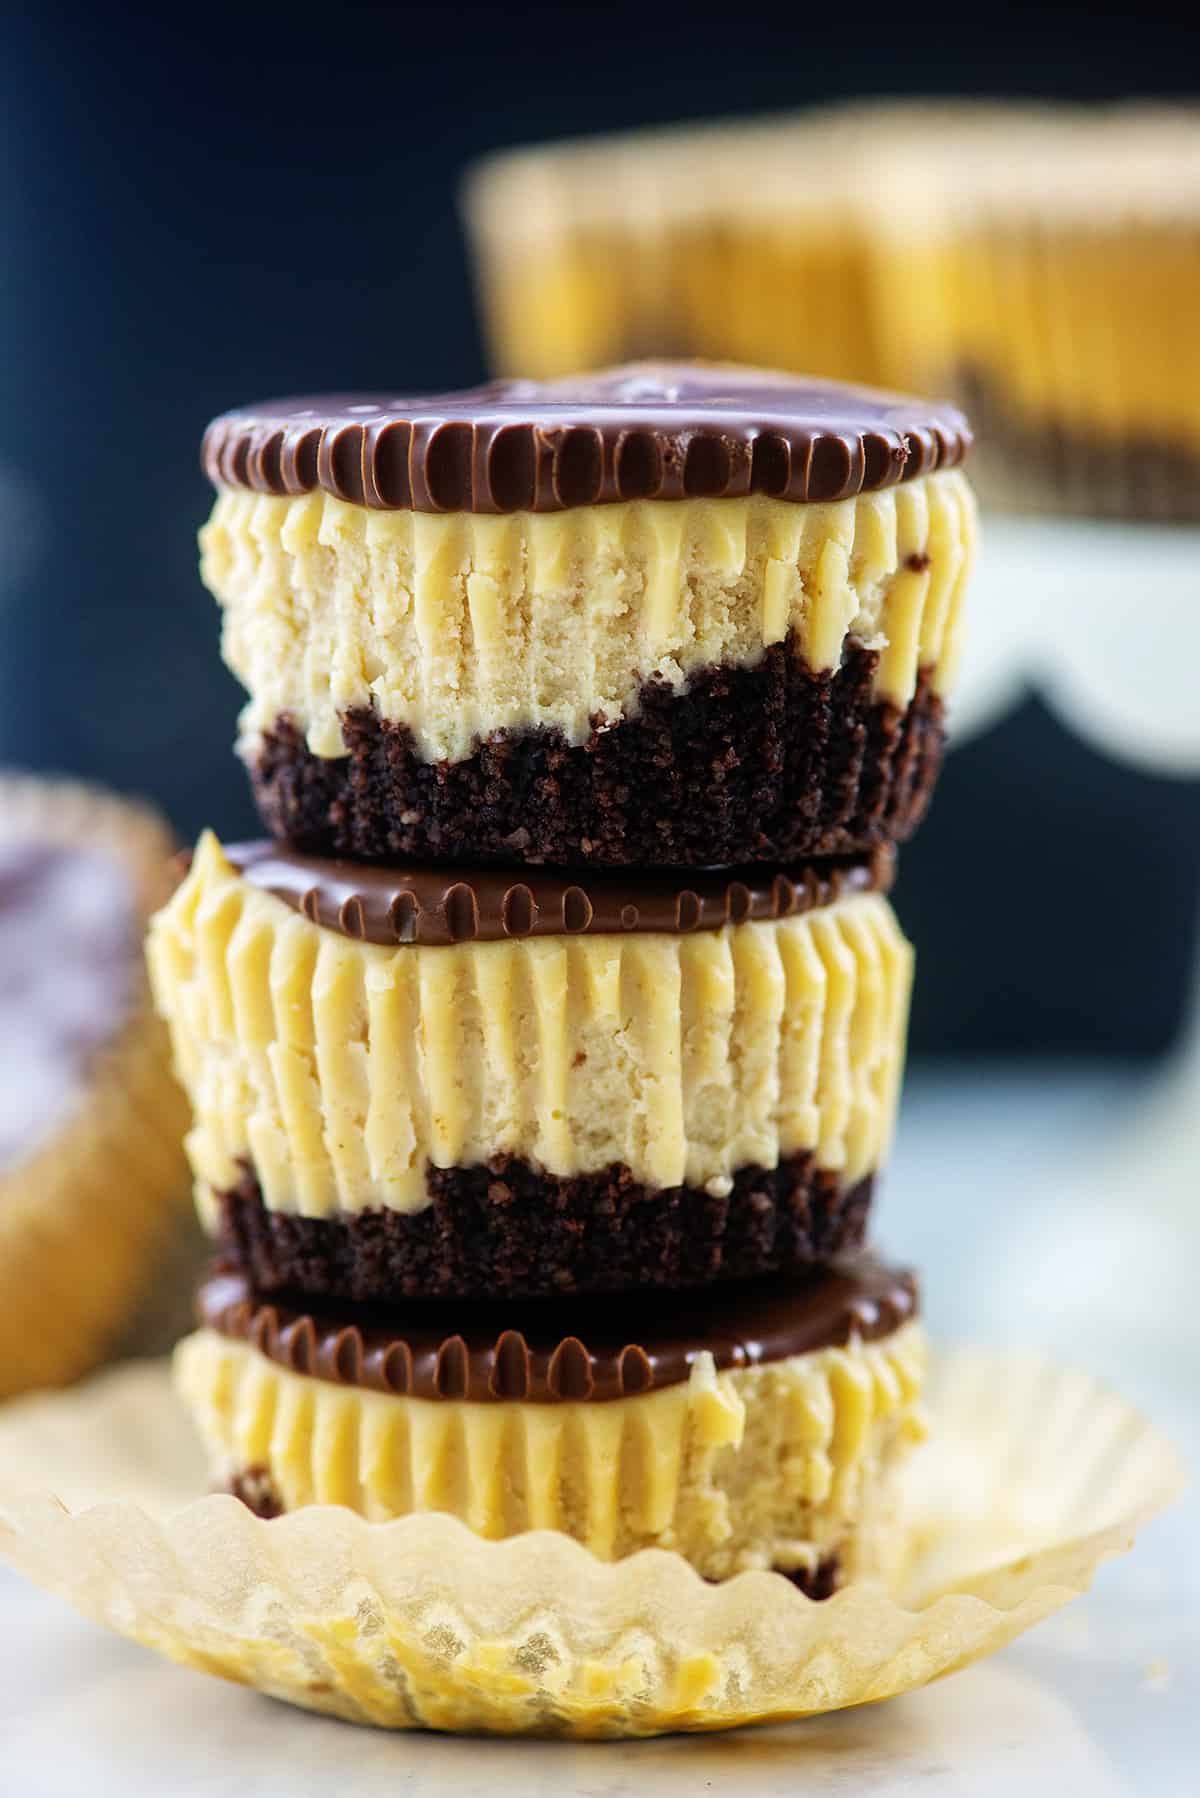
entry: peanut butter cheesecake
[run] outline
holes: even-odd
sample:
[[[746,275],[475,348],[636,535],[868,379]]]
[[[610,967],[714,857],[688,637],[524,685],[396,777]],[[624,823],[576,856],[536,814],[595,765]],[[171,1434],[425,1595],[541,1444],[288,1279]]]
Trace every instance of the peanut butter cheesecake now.
[[[506,382],[460,394],[411,399],[372,395],[278,402],[227,413],[208,427],[203,461],[219,495],[202,537],[204,577],[224,608],[224,656],[249,692],[239,740],[269,832],[307,852],[388,863],[403,858],[562,865],[709,866],[851,854],[908,836],[924,812],[940,761],[944,699],[954,679],[976,513],[961,466],[971,437],[953,407],[740,368],[649,363],[553,383]]]
[[[177,1377],[210,1451],[215,1477],[266,1516],[312,1503],[344,1504],[377,1522],[424,1510],[448,1511],[491,1539],[539,1527],[566,1532],[607,1561],[650,1546],[675,1550],[711,1580],[756,1567],[790,1573],[811,1596],[824,1596],[839,1583],[884,1572],[896,1549],[894,1476],[921,1429],[918,1401],[926,1357],[913,1276],[861,1256],[802,1278],[627,1302],[617,1316],[605,1300],[525,1301],[520,1306],[408,1304],[377,1312],[264,1301],[240,1275],[216,1274],[198,1294],[199,1330],[177,1349]]]
[[[487,1538],[559,1530],[610,1561],[653,1546],[680,1554],[706,1579],[776,1568],[816,1599],[854,1578],[883,1577],[903,1550],[894,1477],[919,1429],[924,1349],[914,1278],[864,1248],[874,1188],[888,1157],[903,1063],[913,956],[888,902],[897,842],[918,824],[936,777],[974,539],[966,421],[950,407],[742,368],[645,364],[542,385],[522,380],[440,397],[324,397],[240,409],[208,427],[203,460],[219,494],[202,538],[204,575],[224,609],[224,655],[249,692],[239,740],[270,837],[226,845],[207,832],[148,934],[150,980],[195,1117],[185,1145],[215,1261],[176,1361],[179,1388],[208,1445],[215,1481],[265,1518],[311,1504],[347,1505],[373,1523],[444,1510]]]
[[[459,1297],[694,1284],[819,1263],[861,1241],[873,1182],[887,1154],[903,1060],[912,957],[887,901],[891,852],[776,870],[686,874],[476,870],[440,865],[377,868],[317,860],[267,842],[224,848],[206,835],[182,884],[152,926],[148,951],[158,1003],[170,1026],[178,1071],[196,1112],[188,1142],[202,1218],[257,1289],[375,1301],[442,1293]]]

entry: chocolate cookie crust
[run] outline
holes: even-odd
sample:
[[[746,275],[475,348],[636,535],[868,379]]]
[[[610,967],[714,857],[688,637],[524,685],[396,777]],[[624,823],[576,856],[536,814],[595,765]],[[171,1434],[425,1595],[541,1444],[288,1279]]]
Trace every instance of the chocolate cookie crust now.
[[[726,365],[637,363],[552,382],[502,381],[456,394],[406,397],[354,393],[272,401],[222,414],[206,429],[201,462],[213,484],[285,496],[321,489],[349,503],[387,511],[547,512],[629,500],[740,497],[757,492],[799,503],[831,501],[878,489],[962,462],[972,442],[966,419],[953,407],[850,386]]]
[[[644,685],[636,714],[572,747],[557,731],[496,732],[462,761],[430,763],[419,757],[410,730],[360,707],[342,718],[347,756],[327,760],[308,751],[302,732],[285,716],[266,734],[250,773],[259,810],[269,833],[308,853],[383,862],[405,858],[541,863],[708,867],[858,853],[910,836],[923,815],[935,784],[944,741],[943,704],[926,669],[906,709],[872,696],[878,653],[852,642],[834,673],[813,672],[790,641],[774,644],[752,668],[714,668],[694,677],[680,693],[657,681]]]
[[[786,1158],[775,1168],[739,1169],[726,1197],[687,1187],[650,1191],[621,1166],[571,1178],[551,1175],[507,1155],[488,1165],[427,1170],[431,1204],[412,1214],[377,1208],[328,1218],[308,1218],[266,1209],[253,1173],[219,1199],[218,1245],[222,1265],[246,1275],[259,1293],[301,1292],[309,1298],[369,1303],[447,1296],[469,1299],[688,1287],[813,1267],[859,1247],[865,1235],[874,1176],[846,1189],[807,1152]]]

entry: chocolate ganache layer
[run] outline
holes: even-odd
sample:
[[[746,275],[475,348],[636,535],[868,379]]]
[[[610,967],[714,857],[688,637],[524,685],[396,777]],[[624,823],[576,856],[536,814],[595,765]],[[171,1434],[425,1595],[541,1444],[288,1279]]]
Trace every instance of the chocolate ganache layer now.
[[[274,1362],[301,1374],[396,1395],[432,1399],[545,1403],[617,1400],[685,1382],[698,1358],[707,1351],[719,1370],[752,1367],[859,1340],[877,1340],[893,1333],[918,1313],[916,1276],[864,1254],[814,1272],[804,1280],[755,1282],[717,1294],[656,1296],[644,1322],[628,1304],[615,1328],[611,1303],[531,1301],[521,1307],[473,1305],[466,1317],[460,1305],[411,1305],[402,1315],[323,1310],[261,1300],[242,1275],[217,1274],[201,1287],[196,1304],[200,1324],[231,1338],[245,1340]]]
[[[654,871],[615,876],[587,871],[471,869],[456,866],[413,864],[399,868],[365,867],[351,862],[309,857],[273,842],[258,841],[226,846],[224,854],[247,882],[276,896],[316,924],[362,941],[389,946],[414,943],[437,946],[473,941],[519,940],[530,937],[632,932],[681,934],[803,913],[857,892],[890,889],[894,870],[894,851],[883,847],[867,857],[820,860],[790,874],[760,869],[699,871],[687,877]]]
[[[879,392],[732,366],[649,362],[548,383],[503,381],[457,394],[408,397],[368,394],[285,399],[230,411],[210,423],[203,442],[202,465],[215,484],[286,496],[322,489],[347,502],[377,509],[479,513],[544,512],[627,500],[739,497],[756,492],[794,502],[831,501],[886,487],[962,461],[972,441],[966,419],[953,407]]]
[[[441,1296],[469,1298],[683,1288],[809,1268],[859,1247],[865,1236],[874,1182],[871,1174],[848,1186],[807,1152],[783,1157],[775,1168],[739,1168],[723,1193],[696,1187],[649,1188],[620,1165],[589,1174],[556,1176],[508,1154],[483,1165],[425,1169],[430,1203],[411,1214],[378,1207],[317,1218],[268,1209],[251,1171],[234,1190],[219,1195],[217,1233],[224,1263],[248,1275],[261,1293],[293,1290],[358,1303]]]
[[[309,852],[385,862],[403,857],[638,866],[723,866],[854,853],[910,836],[924,815],[939,771],[944,740],[943,703],[925,670],[906,708],[872,694],[878,652],[851,643],[836,672],[816,673],[787,642],[772,645],[752,668],[714,668],[692,678],[680,693],[658,681],[644,684],[636,713],[572,746],[556,730],[496,731],[460,762],[429,762],[420,757],[410,729],[362,707],[341,718],[347,756],[329,759],[309,751],[302,732],[285,716],[266,734],[250,771],[257,804],[270,833]]]

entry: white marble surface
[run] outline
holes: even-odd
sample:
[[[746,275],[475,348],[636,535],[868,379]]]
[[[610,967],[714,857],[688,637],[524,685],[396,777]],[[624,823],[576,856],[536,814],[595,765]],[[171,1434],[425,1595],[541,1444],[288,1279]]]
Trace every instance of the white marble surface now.
[[[726,1798],[804,1793],[945,1794],[958,1798],[1190,1797],[1200,1761],[1200,1503],[1191,1495],[1144,1534],[1133,1555],[1104,1569],[1092,1594],[990,1661],[929,1689],[883,1706],[771,1729],[628,1744],[521,1743],[378,1734],[319,1719],[162,1662],[76,1618],[61,1604],[0,1571],[0,1795],[27,1798],[328,1798],[328,1794],[494,1794],[496,1798],[596,1798],[718,1791]],[[897,1161],[881,1213],[882,1236],[924,1267],[930,1317],[941,1335],[1037,1344],[1110,1378],[1172,1432],[1193,1467],[1200,1456],[1200,1325],[1174,1302],[1182,1278],[1200,1275],[1195,1263],[1181,1268],[1171,1201],[1160,1201],[1148,1179],[1142,1191],[1112,1190],[1116,1147],[1137,1138],[1145,1085],[1121,1074],[999,1073],[970,1069],[919,1074],[910,1084]],[[1089,1216],[1096,1226],[1086,1254],[1077,1249]],[[1147,1141],[1146,1173],[1154,1168],[1156,1145]],[[1200,1197],[1200,1168],[1193,1169],[1192,1198]]]

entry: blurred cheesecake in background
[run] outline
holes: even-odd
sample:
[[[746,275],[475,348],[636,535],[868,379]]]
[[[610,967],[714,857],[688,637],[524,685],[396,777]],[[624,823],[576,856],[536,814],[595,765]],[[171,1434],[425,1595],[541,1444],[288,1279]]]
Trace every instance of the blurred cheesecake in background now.
[[[861,133],[855,116],[823,111],[791,120],[652,130],[500,154],[478,165],[465,188],[465,213],[479,259],[482,300],[497,370],[549,379],[627,357],[686,356],[797,370],[832,379],[873,380],[882,365],[872,317],[864,303],[867,243],[852,199]]]
[[[472,174],[465,197],[495,365],[551,377],[630,354],[726,357],[957,399],[970,409],[983,445],[977,468],[986,498],[1020,508],[1156,519],[1200,518],[1200,344],[1192,324],[1200,295],[1200,112],[1186,108],[1056,108],[959,103],[855,105],[759,123],[681,129],[501,154]]]
[[[142,946],[146,920],[173,887],[171,834],[156,814],[92,786],[13,775],[0,776],[0,1015],[4,1019],[0,1095],[0,1397],[73,1379],[91,1367],[127,1330],[172,1235],[186,1218],[187,1178],[181,1145],[188,1118],[183,1098],[171,1075],[163,1029],[150,1007]]]
[[[886,297],[889,362],[920,390],[953,393],[970,405],[983,451],[977,469],[989,495],[1014,506],[1146,519],[1200,518],[1200,339],[1194,326],[1200,297],[1200,112],[1123,108],[1104,111],[1060,109],[1011,121],[1002,110],[981,115],[973,131],[915,133],[887,164],[875,196],[876,292]]]

